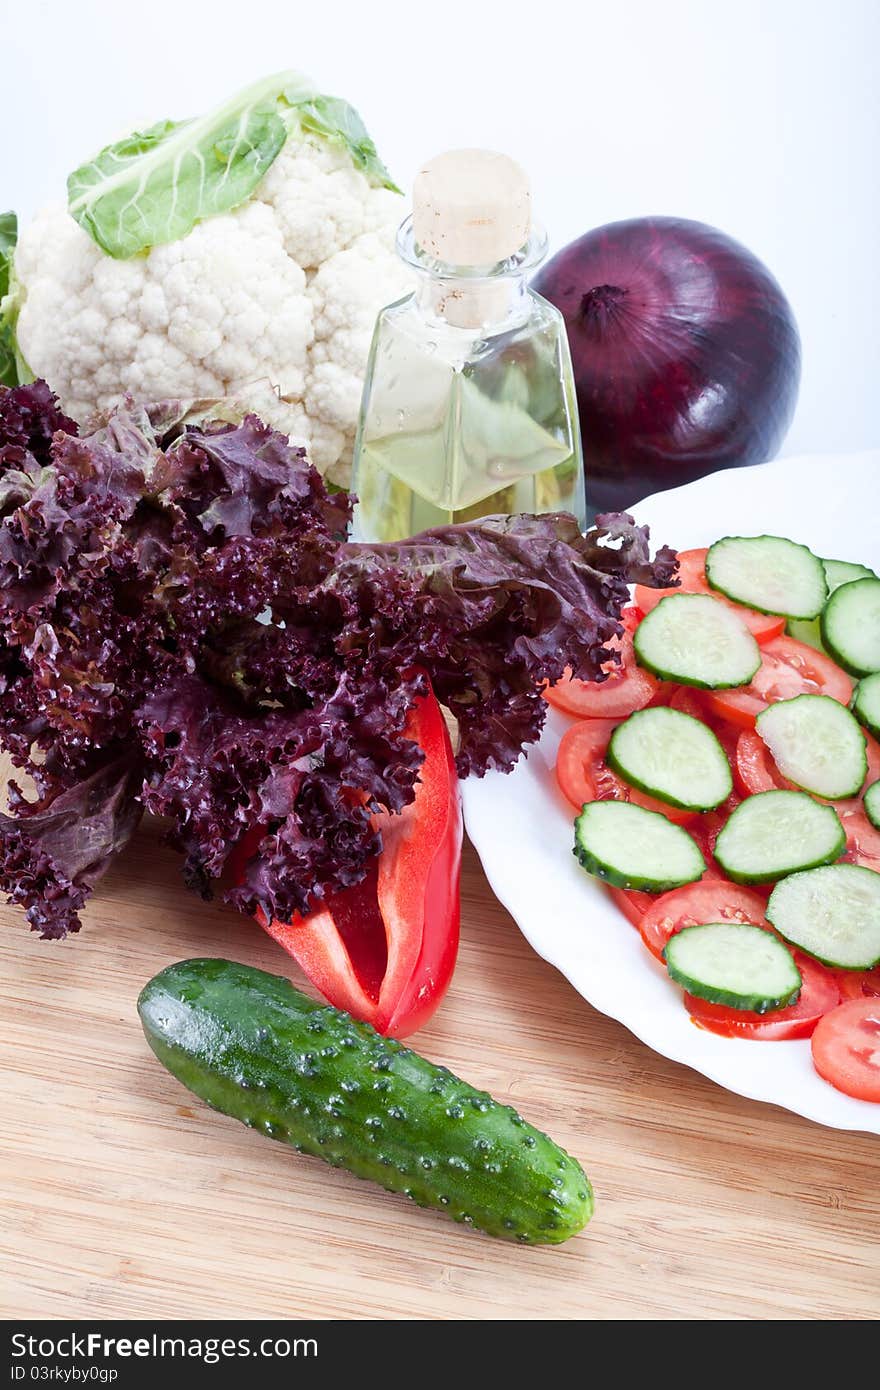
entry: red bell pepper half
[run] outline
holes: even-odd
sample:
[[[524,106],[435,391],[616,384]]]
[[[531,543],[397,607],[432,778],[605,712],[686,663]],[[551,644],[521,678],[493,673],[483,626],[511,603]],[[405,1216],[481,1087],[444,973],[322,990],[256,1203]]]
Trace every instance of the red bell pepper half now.
[[[419,699],[410,715],[406,732],[425,752],[414,801],[399,814],[382,813],[375,818],[383,836],[382,854],[372,859],[366,876],[359,884],[330,896],[318,911],[287,923],[257,917],[261,925],[298,963],[326,1000],[386,1034],[401,1038],[418,1030],[436,1010],[447,988],[455,966],[459,937],[459,890],[462,826],[458,780],[447,727],[433,693]]]

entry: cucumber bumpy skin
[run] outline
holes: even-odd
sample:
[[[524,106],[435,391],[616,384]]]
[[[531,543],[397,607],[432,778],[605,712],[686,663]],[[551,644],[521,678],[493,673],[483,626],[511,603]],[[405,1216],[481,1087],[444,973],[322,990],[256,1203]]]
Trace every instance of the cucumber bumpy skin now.
[[[406,1196],[490,1235],[530,1244],[559,1243],[578,1233],[592,1216],[594,1195],[579,1163],[514,1111],[350,1015],[306,997],[285,978],[222,959],[196,959],[172,965],[153,978],[139,995],[138,1008],[147,1041],[158,1059],[186,1087],[215,1108],[277,1140]]]

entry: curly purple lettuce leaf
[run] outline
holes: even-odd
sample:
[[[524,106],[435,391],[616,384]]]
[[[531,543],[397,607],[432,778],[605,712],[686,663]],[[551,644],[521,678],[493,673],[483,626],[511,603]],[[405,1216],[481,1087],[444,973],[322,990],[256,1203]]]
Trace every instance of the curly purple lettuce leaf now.
[[[429,683],[459,721],[461,774],[509,767],[540,734],[546,708],[538,690],[569,667],[578,676],[600,679],[631,581],[668,585],[675,564],[671,551],[650,558],[647,533],[625,516],[604,517],[586,537],[569,515],[493,517],[472,525],[441,528],[393,546],[346,542],[353,498],[329,492],[303,452],[254,417],[189,423],[179,402],[145,407],[129,401],[78,438],[44,383],[0,393],[0,744],[36,790],[35,801],[10,783],[10,814],[0,821],[1,884],[45,937],[78,930],[80,909],[108,860],[124,846],[143,808],[167,819],[167,838],[182,854],[185,881],[206,896],[236,861],[226,897],[242,910],[286,919],[360,879],[381,844],[373,813],[400,810],[413,799],[422,753],[405,734],[408,712]]]
[[[349,544],[341,548],[329,586],[353,581],[368,585],[410,585],[405,609],[396,613],[376,609],[386,626],[384,640],[408,660],[427,667],[437,697],[458,718],[460,741],[458,764],[461,775],[484,773],[490,767],[509,771],[526,745],[539,738],[547,709],[538,691],[543,682],[558,680],[568,666],[576,677],[603,680],[602,663],[616,656],[606,644],[621,632],[619,613],[628,600],[631,581],[667,585],[675,569],[675,553],[665,548],[651,562],[646,527],[636,527],[628,515],[599,517],[597,529],[582,535],[574,518],[567,514],[495,516],[476,523],[440,528],[401,542],[382,545]]]
[[[224,423],[189,428],[169,448],[165,495],[179,504],[209,536],[219,527],[227,538],[272,534],[283,528],[291,538],[299,532],[317,527],[340,540],[344,537],[352,514],[349,494],[328,495],[319,473],[308,463],[304,449],[292,448],[287,439],[249,414],[238,428]]]
[[[80,929],[79,913],[102,873],[129,841],[141,818],[143,807],[137,798],[140,780],[139,769],[124,757],[60,793],[46,809],[17,817],[0,814],[0,891],[7,893],[9,903],[23,907],[32,930],[45,939],[57,939]]]
[[[253,832],[269,831],[247,864],[242,882],[226,894],[237,906],[286,920],[335,889],[349,886],[362,878],[367,858],[381,849],[381,841],[371,821],[371,812],[384,808],[396,812],[411,800],[423,754],[403,733],[407,712],[425,682],[415,674],[391,692],[377,682],[357,681],[344,674],[331,696],[314,706],[291,710],[272,708],[247,711],[230,695],[193,676],[185,676],[145,701],[139,713],[148,766],[143,795],[148,810],[171,819],[170,842],[185,855],[184,875],[189,886],[208,896],[212,881],[222,874],[232,846]]]
[[[61,411],[57,399],[45,381],[38,380],[29,384],[10,387],[0,386],[0,472],[19,467],[27,454],[39,465],[49,465],[53,437],[58,431],[71,436],[78,433],[77,423]]]

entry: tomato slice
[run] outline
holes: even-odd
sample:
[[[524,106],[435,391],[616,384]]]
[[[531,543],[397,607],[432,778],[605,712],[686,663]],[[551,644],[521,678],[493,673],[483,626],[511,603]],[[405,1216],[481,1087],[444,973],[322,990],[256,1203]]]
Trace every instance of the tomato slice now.
[[[706,692],[707,705],[715,715],[746,729],[753,728],[756,716],[770,704],[806,693],[827,695],[848,706],[852,694],[853,682],[828,656],[788,636],[771,638],[762,648],[762,663],[751,684],[741,688]]]
[[[608,799],[621,799],[619,778],[604,764],[604,757],[611,734],[620,721],[614,720],[589,719],[576,722],[567,729],[560,742],[556,764],[557,781],[563,793],[572,804],[579,809],[587,802]]]
[[[663,950],[670,937],[685,927],[711,922],[745,922],[768,927],[765,917],[766,901],[752,890],[732,883],[722,878],[708,879],[668,892],[653,900],[651,906],[642,918],[639,929],[645,944],[654,956],[662,960]]]
[[[736,783],[743,796],[779,789],[796,789],[779,771],[766,745],[754,729],[741,731],[737,739],[734,770]]]
[[[869,787],[872,783],[880,778],[880,744],[873,736],[863,729],[866,742],[866,753],[868,768],[864,788]]]
[[[835,972],[842,1000],[848,1000],[870,998],[880,998],[880,966],[866,971],[850,971],[840,970]]]
[[[654,898],[649,894],[635,890],[625,890],[606,884],[608,891],[618,908],[637,929],[645,913],[653,904]]]
[[[760,613],[733,602],[709,587],[705,572],[706,548],[678,552],[680,587],[653,589],[637,584],[635,591],[635,603],[644,615],[652,610],[663,598],[676,593],[707,593],[737,613],[750,629],[759,643],[766,642],[784,632],[785,618]]]
[[[717,717],[726,720],[739,729],[754,730],[756,718],[767,706],[766,702],[754,694],[750,686],[739,689],[707,692],[707,701],[713,714]]]
[[[599,682],[574,679],[568,674],[554,686],[546,687],[543,692],[544,697],[551,705],[579,718],[621,718],[645,707],[654,701],[661,689],[661,682],[654,676],[637,665],[633,648],[632,634],[641,616],[636,609],[626,609],[621,616],[625,630],[621,638],[614,638],[608,645],[620,653],[620,664],[611,661],[604,663],[603,668],[608,674],[606,680]]]
[[[734,790],[718,810],[702,813],[694,823],[688,826],[689,832],[697,843],[703,855],[706,867],[701,881],[727,881],[723,870],[715,859],[715,848],[717,839],[729,816],[740,802],[741,799]],[[761,895],[762,890],[759,885],[751,890]]]
[[[794,951],[794,958],[802,977],[801,993],[796,1003],[785,1008],[762,1014],[728,1008],[685,994],[684,1001],[694,1023],[708,1031],[728,1037],[739,1037],[767,1041],[803,1038],[811,1035],[821,1019],[835,1010],[840,998],[839,988],[834,973],[807,957]]]
[[[673,692],[668,701],[669,707],[703,722],[710,722],[710,712],[701,692],[693,688],[685,686],[675,686]]]
[[[865,1101],[880,1102],[880,1000],[867,998],[846,1001],[824,1016],[813,1034],[811,1047],[814,1065],[821,1076],[837,1089],[850,1096]]]
[[[649,702],[649,706],[666,705],[670,703],[671,698],[680,687],[671,682],[660,681],[657,690]]]
[[[828,696],[847,706],[852,696],[853,680],[828,655],[789,636],[774,638],[762,650],[762,664],[751,686],[766,703],[787,699],[802,693],[816,693]]]
[[[842,823],[847,839],[847,848],[843,856],[845,861],[880,872],[880,832],[872,825],[858,800],[854,802],[838,803],[835,807]]]
[[[585,803],[598,800],[624,800],[662,814],[675,823],[685,825],[692,823],[699,813],[670,806],[627,784],[608,767],[604,759],[611,734],[622,720],[586,719],[571,725],[562,738],[557,755],[556,769],[557,781],[564,795],[579,811]]]

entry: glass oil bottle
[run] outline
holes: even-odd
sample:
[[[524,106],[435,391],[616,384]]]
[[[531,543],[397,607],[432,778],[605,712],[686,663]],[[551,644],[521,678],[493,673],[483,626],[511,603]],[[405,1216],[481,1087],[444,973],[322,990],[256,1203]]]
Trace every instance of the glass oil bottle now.
[[[434,527],[497,513],[571,511],[585,527],[586,503],[575,390],[564,321],[556,309],[528,288],[525,276],[544,259],[547,237],[532,224],[530,190],[525,174],[511,159],[484,150],[452,151],[430,162],[415,180],[413,213],[398,233],[398,253],[417,272],[415,292],[380,312],[371,346],[355,449],[353,489],[359,497],[353,532],[360,540],[391,541]]]

